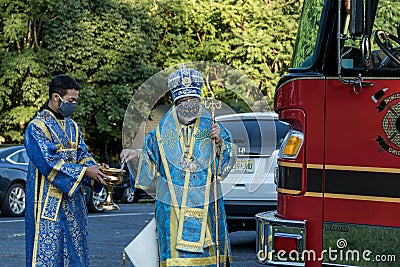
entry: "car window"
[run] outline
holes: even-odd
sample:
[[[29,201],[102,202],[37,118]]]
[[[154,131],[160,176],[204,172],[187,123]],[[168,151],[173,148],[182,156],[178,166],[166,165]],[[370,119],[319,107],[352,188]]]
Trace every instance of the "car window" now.
[[[11,162],[11,163],[28,164],[29,160],[25,149],[22,149],[15,152],[8,157],[7,156],[7,160]]]
[[[289,126],[285,123],[279,121],[256,119],[245,119],[247,120],[225,121],[220,122],[231,132],[234,142],[238,147],[238,154],[255,155],[271,155],[274,150],[279,148],[286,134],[289,130]]]

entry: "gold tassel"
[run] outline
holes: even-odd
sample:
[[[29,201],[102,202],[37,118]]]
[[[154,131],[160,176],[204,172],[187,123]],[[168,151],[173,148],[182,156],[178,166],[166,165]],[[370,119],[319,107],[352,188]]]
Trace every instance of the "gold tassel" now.
[[[124,251],[122,254],[122,266],[126,266],[126,255]]]

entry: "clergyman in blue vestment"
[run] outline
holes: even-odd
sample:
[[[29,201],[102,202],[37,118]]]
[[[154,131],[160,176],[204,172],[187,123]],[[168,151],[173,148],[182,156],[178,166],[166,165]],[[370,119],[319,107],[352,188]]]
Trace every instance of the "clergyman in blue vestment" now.
[[[26,211],[25,215],[26,235],[26,266],[89,266],[87,215],[87,209],[82,184],[93,186],[95,191],[100,191],[107,177],[88,151],[78,126],[69,116],[73,113],[76,107],[79,93],[79,85],[72,77],[65,75],[59,75],[54,77],[49,86],[49,101],[42,111],[29,123],[24,136],[24,142],[30,161],[27,177],[26,192]]]
[[[228,174],[236,160],[236,147],[233,143],[231,135],[223,126],[213,122],[210,114],[201,103],[201,89],[203,82],[202,74],[196,70],[183,68],[170,75],[168,81],[168,85],[173,97],[174,105],[161,120],[157,128],[146,135],[141,152],[127,149],[121,152],[121,161],[137,157],[138,163],[138,168],[135,175],[132,169],[131,174],[132,184],[137,188],[147,189],[152,183],[156,182],[157,192],[155,202],[155,216],[157,229],[160,266],[216,266],[217,262],[216,254],[217,248],[216,244],[219,240],[219,260],[220,266],[231,266],[231,252],[224,207],[219,180],[223,178]],[[214,178],[214,169],[218,178],[216,184]],[[214,190],[215,183],[217,186],[217,198]],[[217,200],[217,214],[214,206]],[[216,225],[218,225],[218,237],[217,234]]]

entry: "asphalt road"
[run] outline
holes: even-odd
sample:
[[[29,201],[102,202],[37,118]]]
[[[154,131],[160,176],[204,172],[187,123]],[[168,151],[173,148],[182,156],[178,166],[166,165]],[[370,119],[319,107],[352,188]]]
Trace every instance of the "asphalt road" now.
[[[151,219],[154,215],[154,204],[151,202],[142,202],[133,204],[119,204],[120,211],[109,211],[99,214],[89,213],[89,239],[91,266],[96,267],[111,267],[122,266],[122,256],[123,250],[129,243],[144,227]],[[13,218],[0,216],[0,257],[1,261],[0,266],[5,267],[20,267],[25,266],[25,247],[24,218]],[[230,234],[233,257],[233,266],[249,267],[262,266],[255,261],[255,231],[235,232]],[[129,267],[133,266],[127,257],[125,266]]]

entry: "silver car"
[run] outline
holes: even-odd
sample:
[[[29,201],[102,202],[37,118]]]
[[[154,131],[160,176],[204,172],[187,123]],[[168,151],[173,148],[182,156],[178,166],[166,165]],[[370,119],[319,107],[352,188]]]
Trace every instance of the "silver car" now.
[[[242,113],[220,116],[215,119],[231,132],[234,142],[238,148],[238,157],[235,165],[229,174],[221,183],[228,223],[229,232],[243,230],[255,230],[255,222],[254,215],[262,211],[271,210],[276,209],[277,199],[276,185],[274,182],[274,173],[277,166],[277,159],[279,148],[290,127],[286,122],[279,121],[277,114],[272,112],[262,112],[258,113]]]

